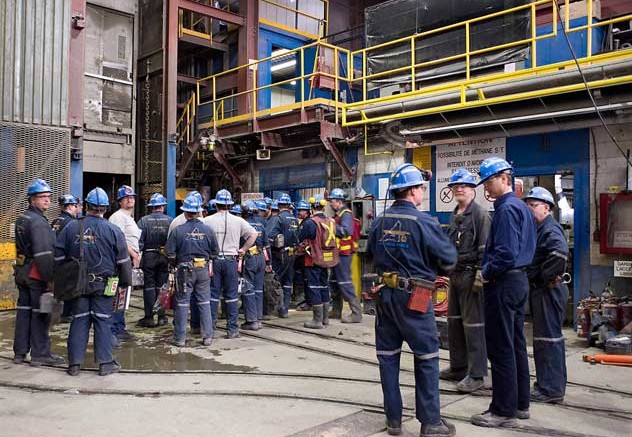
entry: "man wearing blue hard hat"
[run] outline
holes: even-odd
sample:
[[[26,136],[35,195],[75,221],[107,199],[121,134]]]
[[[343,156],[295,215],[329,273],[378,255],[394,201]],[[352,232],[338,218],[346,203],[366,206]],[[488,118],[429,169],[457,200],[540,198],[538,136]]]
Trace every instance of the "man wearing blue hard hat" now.
[[[347,206],[345,192],[339,188],[333,188],[328,197],[329,204],[335,214],[336,236],[339,250],[340,262],[331,269],[330,286],[333,306],[330,317],[340,319],[342,323],[360,323],[362,319],[362,313],[359,300],[351,276],[351,265],[353,253],[357,250],[358,245],[359,229],[359,225],[352,212]],[[342,315],[342,300],[348,302],[351,312],[347,317]]]
[[[414,354],[416,418],[421,422],[420,437],[455,435],[455,427],[440,416],[439,388],[439,344],[432,300],[436,276],[449,274],[457,260],[457,253],[437,221],[429,215],[416,209],[422,204],[431,174],[411,164],[402,164],[391,174],[389,192],[396,200],[372,225],[367,245],[367,259],[372,260],[378,277],[375,288],[379,294],[375,299],[377,312],[375,324],[376,350],[379,366],[388,435],[401,435],[402,399],[399,384],[400,362],[402,344],[405,340]]]
[[[294,256],[293,252],[294,248],[298,243],[298,222],[290,210],[291,199],[289,195],[284,193],[279,196],[277,202],[280,212],[269,219],[266,229],[272,250],[272,266],[283,288],[283,299],[282,306],[278,311],[278,316],[282,318],[287,318],[293,288],[294,268]],[[274,201],[272,208],[274,211]]]
[[[141,231],[134,219],[134,211],[136,196],[133,188],[127,185],[123,185],[117,190],[116,199],[119,204],[119,209],[109,217],[109,222],[120,228],[125,236],[133,269],[139,268],[141,255],[140,248],[140,242]],[[112,333],[116,337],[115,341],[120,342],[132,339],[134,336],[127,330],[126,325],[124,310],[120,310],[115,312],[112,318]]]
[[[88,282],[82,295],[72,300],[73,316],[68,337],[68,375],[77,376],[85,360],[87,346],[91,325],[94,330],[94,358],[99,367],[99,375],[103,376],[120,371],[120,366],[114,359],[112,353],[113,339],[110,329],[110,320],[112,316],[113,301],[117,286],[113,282],[118,281],[118,287],[126,288],[132,284],[131,264],[125,237],[120,229],[103,218],[109,206],[108,196],[103,189],[96,187],[86,195],[86,217],[70,222],[63,230],[58,237],[55,249],[56,261],[62,261],[68,258],[83,258],[87,266]]]
[[[487,359],[482,288],[482,283],[476,279],[480,272],[481,261],[491,222],[489,214],[482,206],[474,201],[475,196],[476,176],[464,168],[459,168],[451,175],[448,185],[451,189],[457,204],[450,217],[447,233],[458,254],[457,264],[450,276],[450,289],[448,299],[448,331],[450,358],[450,367],[440,372],[440,379],[457,381],[457,390],[464,392],[472,392],[483,386],[483,379],[487,374]]]
[[[530,381],[526,345],[523,329],[525,304],[527,300],[529,287],[526,269],[532,262],[536,240],[534,219],[528,207],[513,193],[513,167],[504,159],[497,157],[489,157],[482,162],[480,168],[480,183],[495,201],[493,218],[481,265],[481,274],[484,285],[485,328],[488,357],[490,361],[493,387],[492,400],[488,410],[471,418],[472,424],[488,427],[498,427],[514,424],[516,418],[525,419],[529,417],[529,389]]]
[[[15,282],[18,289],[18,296],[13,349],[14,353],[14,363],[19,364],[23,363],[27,354],[31,353],[31,366],[38,366],[49,364],[59,364],[64,362],[62,357],[52,354],[50,344],[49,330],[51,314],[40,312],[40,297],[48,291],[48,283],[52,281],[54,269],[54,253],[55,235],[44,213],[50,208],[52,190],[49,184],[41,179],[34,179],[27,188],[28,208],[17,217],[15,224],[15,242],[17,254],[15,269]]]
[[[75,197],[70,194],[64,194],[58,198],[58,202],[61,211],[58,217],[54,219],[51,225],[57,236],[65,226],[77,217],[81,211],[81,204],[78,198]],[[72,319],[71,310],[72,312],[71,303],[68,301],[63,303],[63,308],[60,319],[60,323],[70,323]]]
[[[543,187],[533,187],[523,198],[533,215],[537,224],[537,240],[535,254],[531,265],[527,269],[530,285],[529,299],[533,324],[533,352],[536,369],[536,381],[530,396],[530,401],[549,403],[563,402],[567,378],[565,359],[565,343],[562,329],[569,293],[566,283],[562,282],[562,278],[566,271],[569,249],[565,234],[561,226],[551,214],[556,202],[550,192]]]
[[[143,216],[138,222],[138,226],[141,230],[140,245],[142,252],[141,266],[143,273],[143,289],[144,317],[137,322],[137,326],[144,327],[164,326],[168,321],[163,309],[159,309],[157,323],[154,322],[153,310],[159,291],[168,280],[169,270],[165,247],[172,218],[164,213],[168,201],[161,193],[154,193],[150,197],[147,207],[151,210],[150,214]]]
[[[168,237],[166,247],[167,256],[171,264],[176,267],[176,286],[174,317],[174,335],[173,346],[184,347],[187,339],[186,326],[188,311],[191,305],[197,306],[203,346],[210,346],[213,338],[213,329],[210,304],[211,291],[210,286],[211,276],[213,272],[213,259],[218,255],[218,244],[213,230],[204,224],[199,218],[202,207],[202,197],[193,193],[186,197],[180,209],[184,212],[186,222],[174,228]]]
[[[234,202],[231,193],[225,189],[216,192],[215,201],[218,212],[203,219],[204,223],[214,231],[219,245],[219,254],[214,263],[214,274],[212,280],[211,295],[210,299],[213,325],[217,323],[220,298],[223,293],[226,304],[227,339],[239,338],[238,312],[239,266],[241,259],[255,242],[258,235],[256,230],[240,216],[233,215],[229,211]],[[247,307],[248,311],[246,323],[242,327],[246,329],[258,329],[257,315],[248,289]]]

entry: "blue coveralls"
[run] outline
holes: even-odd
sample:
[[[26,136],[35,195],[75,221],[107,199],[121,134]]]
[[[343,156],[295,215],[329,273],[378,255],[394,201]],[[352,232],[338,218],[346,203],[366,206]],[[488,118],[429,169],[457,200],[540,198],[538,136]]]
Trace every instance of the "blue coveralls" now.
[[[168,276],[168,261],[164,253],[160,254],[160,249],[165,247],[168,235],[168,231],[172,218],[164,213],[155,211],[150,214],[143,217],[138,221],[138,226],[142,232],[139,243],[143,255],[141,259],[141,266],[143,273],[144,283],[143,287],[144,315],[146,319],[153,319],[153,309],[158,293],[163,285],[167,282]]]
[[[410,295],[407,290],[397,288],[381,287],[376,303],[377,315],[375,324],[376,336],[376,351],[379,364],[385,411],[388,420],[402,420],[402,400],[399,385],[400,359],[402,342],[406,341],[414,354],[416,417],[423,424],[440,424],[439,383],[438,371],[439,345],[433,308],[431,302],[426,313],[410,310],[407,306]],[[404,200],[397,200],[373,224],[368,240],[367,255],[372,258],[377,273],[381,275],[385,272],[398,272],[401,278],[419,278],[434,282],[437,273],[446,274],[453,268],[457,258],[456,251],[442,231],[439,224],[428,214],[418,211],[412,203]]]
[[[530,384],[526,345],[523,329],[524,321],[524,310],[528,295],[529,284],[525,269],[531,262],[534,254],[536,241],[535,222],[530,210],[512,191],[496,199],[494,203],[494,214],[490,231],[482,261],[482,277],[485,282],[484,287],[486,342],[491,368],[493,390],[492,399],[489,409],[493,414],[508,417],[516,417],[517,411],[529,409]]]
[[[565,358],[565,342],[562,329],[569,292],[566,284],[560,283],[555,285],[555,278],[564,274],[568,257],[569,249],[564,232],[560,225],[549,214],[537,228],[537,245],[532,264],[528,269],[528,273],[530,284],[530,304],[533,321],[533,350],[536,369],[536,381],[535,388],[545,395],[553,397],[564,397],[567,378]]]
[[[328,280],[328,269],[320,266],[314,265],[309,266],[305,265],[304,271],[306,276],[307,286],[307,300],[311,305],[328,304],[330,299]],[[301,224],[298,236],[299,241],[312,240],[316,239],[317,225],[311,217],[304,220]],[[326,219],[324,213],[318,212],[313,215]]]
[[[356,297],[355,289],[351,277],[351,269],[352,255],[344,255],[340,254],[340,263],[332,268],[332,274],[330,280],[330,286],[334,301],[341,295],[344,300],[348,302],[353,301]],[[353,216],[350,210],[344,209],[349,212],[340,215],[340,222],[336,227],[336,238],[342,238],[353,235]]]
[[[104,364],[112,362],[112,338],[110,324],[113,307],[113,297],[108,297],[103,295],[109,277],[119,276],[119,287],[126,287],[132,284],[131,271],[131,264],[124,235],[120,229],[101,217],[88,215],[82,219],[84,228],[83,234],[80,238],[80,221],[73,221],[64,228],[58,237],[55,248],[55,260],[60,262],[69,257],[80,259],[80,240],[83,244],[84,256],[87,266],[89,281],[84,295],[72,300],[73,316],[67,342],[69,365],[81,365],[84,361],[91,325],[94,329],[94,356],[96,364]]]
[[[283,210],[277,215],[271,218],[267,224],[266,228],[272,252],[272,266],[283,288],[283,308],[279,310],[279,315],[283,316],[287,316],[293,287],[294,269],[294,256],[290,256],[285,249],[295,247],[298,242],[297,236],[298,226],[298,220],[287,210]],[[278,234],[283,234],[284,240],[284,248],[275,248],[274,241]]]
[[[62,211],[58,217],[52,221],[51,226],[58,236],[65,226],[76,218],[72,216],[72,215],[65,211]],[[70,301],[63,302],[63,307],[61,315],[63,317],[68,317],[72,315],[72,305]]]
[[[49,330],[51,316],[40,312],[40,294],[47,292],[47,282],[52,280],[54,268],[54,253],[55,235],[43,213],[31,205],[27,210],[16,219],[15,226],[15,238],[17,255],[24,257],[24,265],[15,265],[16,281],[18,293],[17,309],[13,350],[16,356],[23,356],[30,352],[32,358],[43,358],[51,356]],[[42,280],[33,279],[28,276],[34,264],[38,270]]]
[[[211,229],[197,218],[188,219],[186,223],[175,228],[169,236],[166,245],[167,255],[171,262],[177,266],[174,318],[174,335],[176,342],[186,341],[186,322],[192,294],[195,294],[200,317],[200,326],[203,339],[213,338],[213,330],[210,303],[210,280],[208,266],[208,262],[218,255],[219,249],[215,234]],[[204,267],[194,268],[193,263],[194,258],[201,258],[205,260]]]
[[[269,248],[268,238],[265,227],[265,221],[260,217],[250,215],[244,219],[257,231],[257,237],[253,246],[258,249],[259,254],[253,256],[247,253],[244,258],[243,267],[243,276],[245,280],[252,284],[252,295],[250,291],[241,295],[244,303],[244,310],[246,322],[254,322],[263,318],[263,294],[266,260],[263,252],[264,248]]]

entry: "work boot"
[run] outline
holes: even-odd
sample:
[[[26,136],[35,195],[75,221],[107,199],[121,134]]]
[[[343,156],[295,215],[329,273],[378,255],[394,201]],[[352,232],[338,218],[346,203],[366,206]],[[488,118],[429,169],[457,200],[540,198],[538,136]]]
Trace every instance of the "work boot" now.
[[[167,316],[166,316],[162,315],[164,316],[159,316],[158,319],[157,326],[160,327],[164,326],[168,324],[168,320]]]
[[[351,315],[341,317],[341,323],[362,323],[362,314],[358,299],[354,296],[353,298],[349,300],[349,304],[351,311]]]
[[[488,410],[480,414],[473,415],[471,418],[471,423],[478,426],[489,427],[498,427],[515,424],[515,419],[510,417],[497,415]]]
[[[204,338],[202,342],[203,346],[211,346],[213,338],[211,337],[207,338]]]
[[[260,329],[260,325],[258,322],[254,321],[255,322],[246,322],[240,325],[240,329],[255,331],[259,330]]]
[[[323,326],[328,326],[329,324],[329,302],[327,302],[323,304],[323,313],[322,322]]]
[[[303,301],[296,306],[296,310],[299,311],[309,311],[312,309],[310,304],[305,301]]]
[[[99,365],[99,370],[98,372],[99,376],[106,376],[110,374],[119,372],[121,367],[114,359],[113,361],[112,361],[108,363],[103,363]]]
[[[127,330],[125,329],[121,330],[116,336],[121,342],[131,340],[135,338],[135,336]]]
[[[152,328],[156,326],[154,322],[153,317],[151,318],[144,317],[140,319],[139,319],[136,324],[137,327],[148,328]]]
[[[560,403],[564,401],[564,396],[552,396],[546,395],[537,389],[531,391],[530,396],[530,402],[549,403]]]
[[[186,340],[178,340],[174,339],[171,343],[173,346],[180,347],[185,347],[186,343]]]
[[[441,370],[438,377],[442,380],[453,381],[460,381],[467,376],[466,369],[460,370],[453,370],[450,366],[448,368]]]
[[[323,304],[319,304],[317,305],[312,305],[313,319],[310,321],[304,322],[304,327],[311,329],[323,329],[322,318],[323,320]]]
[[[281,318],[288,318],[289,316],[289,315],[288,311],[283,309],[279,309],[278,312],[278,317]]]
[[[31,361],[30,365],[37,367],[44,365],[55,365],[64,364],[65,362],[64,358],[58,355],[52,354],[50,356],[40,357],[31,357]]]
[[[342,308],[342,299],[339,295],[338,297],[333,299],[332,305],[331,309],[329,313],[329,318],[332,319],[339,319],[341,318]]]
[[[460,392],[469,393],[473,392],[484,386],[484,382],[483,378],[474,378],[468,375],[457,383],[456,387]]]
[[[442,418],[440,423],[435,425],[427,424],[422,424],[420,431],[420,437],[443,436],[454,436],[456,433],[455,426],[451,423]]]
[[[240,338],[240,335],[238,331],[234,331],[232,332],[228,332],[226,336],[227,339],[233,339]]]
[[[14,354],[13,363],[16,364],[21,364],[23,363],[25,359],[25,355],[21,354],[16,354],[15,356]]]
[[[387,419],[386,422],[387,431],[388,435],[401,435],[402,431],[401,424],[401,419]]]
[[[529,419],[530,417],[530,413],[528,409],[524,410],[517,410],[517,414],[516,415],[517,419],[524,420]]]
[[[69,365],[67,370],[67,374],[71,376],[78,376],[80,372],[80,365],[78,364],[71,364],[73,365]]]

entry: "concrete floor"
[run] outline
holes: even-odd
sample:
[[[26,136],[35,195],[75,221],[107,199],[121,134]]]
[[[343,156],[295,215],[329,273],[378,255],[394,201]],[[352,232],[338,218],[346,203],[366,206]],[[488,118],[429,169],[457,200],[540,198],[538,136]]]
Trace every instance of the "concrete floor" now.
[[[172,333],[169,326],[157,329],[142,329],[133,327],[141,312],[133,307],[127,315],[128,325],[137,337],[114,352],[124,369],[122,373],[105,377],[97,376],[93,366],[76,378],[68,377],[63,368],[39,368],[11,364],[14,312],[0,312],[0,435],[4,437],[40,435],[44,432],[49,437],[83,435],[97,436],[200,435],[205,431],[221,436],[385,436],[382,396],[373,343],[373,317],[367,316],[361,325],[344,325],[336,321],[324,330],[315,332],[303,329],[301,323],[309,317],[309,313],[291,312],[290,318],[269,321],[263,329],[235,340],[217,338],[209,349],[202,347],[197,339],[190,338],[186,348],[179,349],[168,345]],[[632,436],[632,368],[592,365],[582,362],[582,355],[600,352],[589,348],[570,329],[566,332],[569,384],[564,405],[531,405],[531,420],[520,421],[518,429],[486,429],[469,425],[469,417],[484,410],[489,403],[489,389],[468,396],[457,392],[453,383],[440,381],[442,414],[454,422],[459,436],[512,436],[522,434],[577,437],[590,436]],[[405,416],[404,435],[419,435],[419,424],[414,417],[414,385],[411,353],[403,353],[401,380]],[[68,325],[56,325],[51,329],[54,351],[64,355]],[[447,366],[448,353],[442,349],[440,367]]]

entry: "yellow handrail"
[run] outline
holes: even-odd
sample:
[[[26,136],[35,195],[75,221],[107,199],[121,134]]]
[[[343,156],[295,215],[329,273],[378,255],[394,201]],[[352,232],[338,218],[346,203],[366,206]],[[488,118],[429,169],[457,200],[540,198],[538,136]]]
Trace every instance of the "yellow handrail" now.
[[[183,111],[176,124],[176,132],[178,132],[177,145],[181,144],[182,140],[186,138],[186,145],[192,140],[194,136],[196,109],[196,94],[192,93],[191,97],[186,101]]]

